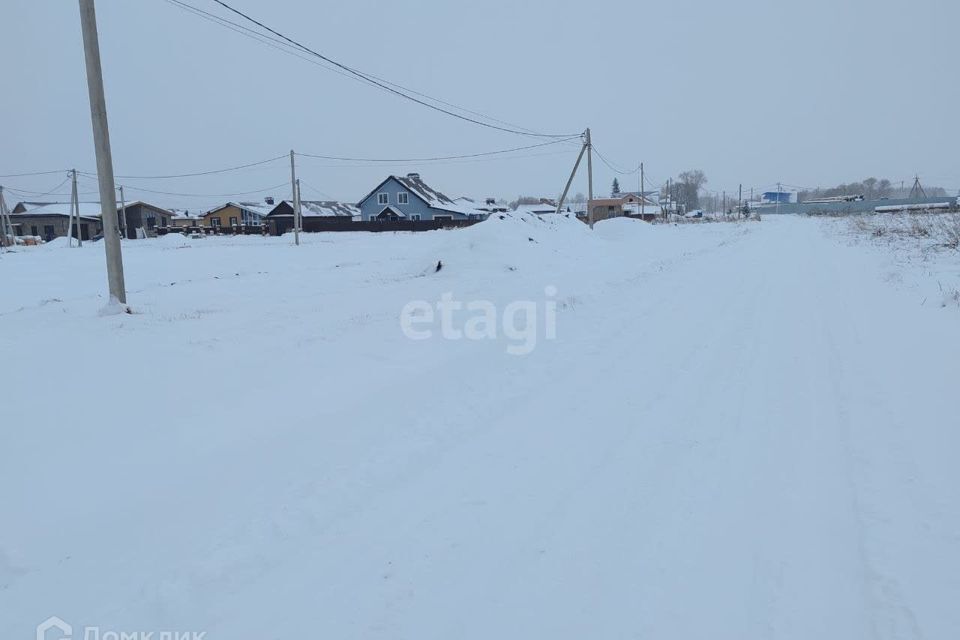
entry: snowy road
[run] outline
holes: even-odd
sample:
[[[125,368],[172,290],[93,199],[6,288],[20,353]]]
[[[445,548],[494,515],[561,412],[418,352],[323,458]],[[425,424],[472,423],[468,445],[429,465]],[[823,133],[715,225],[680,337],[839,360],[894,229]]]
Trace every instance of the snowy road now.
[[[55,350],[2,375],[8,401],[32,396],[38,376],[54,387],[48,408],[15,401],[0,459],[0,637],[26,639],[49,614],[104,630],[199,630],[210,640],[246,638],[881,638],[955,639],[960,631],[960,427],[955,396],[960,373],[960,315],[921,305],[883,280],[875,255],[832,238],[816,220],[767,218],[760,224],[631,229],[597,226],[598,239],[574,229],[499,244],[493,231],[419,238],[344,239],[345,247],[321,245],[307,260],[277,245],[232,280],[197,275],[203,268],[233,272],[231,261],[250,258],[205,247],[130,257],[135,275],[188,252],[194,283],[163,287],[147,278],[135,282],[146,310],[139,318],[97,318],[92,296],[47,305],[25,298],[4,314],[3,352],[27,360],[36,335],[58,346],[83,335],[70,358]],[[539,294],[547,284],[559,289],[558,335],[526,356],[507,355],[502,341],[410,341],[397,328],[397,312],[410,299],[437,300],[445,290],[498,303]],[[70,410],[92,397],[109,358],[122,359],[126,374],[110,380],[120,406],[111,413]],[[0,269],[37,269],[38,255]],[[439,257],[448,265],[439,274],[419,275]]]

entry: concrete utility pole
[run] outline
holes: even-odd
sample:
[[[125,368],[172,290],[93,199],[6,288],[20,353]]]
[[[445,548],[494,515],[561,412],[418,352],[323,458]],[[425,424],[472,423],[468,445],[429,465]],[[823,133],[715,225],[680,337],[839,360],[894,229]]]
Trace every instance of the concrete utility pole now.
[[[567,196],[573,180],[577,172],[584,154],[587,149],[587,143],[584,141],[572,171],[567,181],[557,206],[556,213],[560,215],[564,203]]]
[[[640,186],[641,208],[641,217],[643,217],[645,213],[645,195],[644,191],[645,187],[644,166],[644,162],[640,162]]]
[[[120,205],[121,210],[120,221],[118,225],[120,231],[121,237],[126,237],[125,228],[126,230],[126,208],[125,203],[124,188],[121,184],[118,189],[119,191],[121,204]]]
[[[299,203],[295,163],[295,153],[292,149],[290,152],[291,174],[292,201],[293,209],[293,222],[295,238],[295,245],[299,246],[300,242],[299,235],[299,226],[298,215]]]
[[[0,186],[0,234],[2,234],[2,238],[0,238],[0,246],[8,248],[15,244],[15,236],[3,192],[4,190],[3,186]]]
[[[593,229],[594,225],[594,208],[592,203],[593,199],[593,183],[592,160],[592,145],[590,128],[588,127],[585,133],[586,134],[585,143],[587,152],[588,174],[588,219],[590,228]]]
[[[296,218],[296,223],[298,230],[302,232],[302,201],[301,182],[299,177],[296,182],[296,190],[297,194],[295,214]]]
[[[117,216],[116,195],[104,89],[94,0],[79,0],[88,88],[95,147],[105,250],[110,298],[122,304],[126,304],[126,296],[120,240],[117,231]]]
[[[71,171],[72,188],[71,189],[71,203],[70,216],[68,226],[68,245],[72,246],[74,230],[76,232],[76,237],[78,242],[77,246],[82,248],[82,236],[79,217],[79,203],[77,181],[77,173],[75,169]]]

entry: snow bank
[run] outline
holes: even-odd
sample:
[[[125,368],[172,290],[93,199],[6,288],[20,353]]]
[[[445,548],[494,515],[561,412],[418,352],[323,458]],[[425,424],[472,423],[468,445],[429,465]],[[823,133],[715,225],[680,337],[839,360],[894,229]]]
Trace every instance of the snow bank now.
[[[629,241],[636,241],[639,239],[649,237],[650,234],[655,232],[652,225],[648,222],[632,218],[622,217],[616,217],[597,222],[594,226],[594,232],[597,236],[606,240]]]

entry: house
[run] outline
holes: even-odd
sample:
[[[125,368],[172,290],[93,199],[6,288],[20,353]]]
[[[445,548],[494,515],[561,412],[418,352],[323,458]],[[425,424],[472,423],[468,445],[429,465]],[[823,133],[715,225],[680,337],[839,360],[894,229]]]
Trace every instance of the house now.
[[[16,236],[37,236],[48,242],[58,237],[66,237],[68,233],[69,221],[71,213],[71,202],[20,202],[11,210],[10,219]],[[88,240],[102,232],[101,212],[100,203],[80,202],[79,207],[79,237],[84,240]],[[75,227],[72,236],[77,237],[78,231]]]
[[[592,210],[594,222],[610,218],[628,215],[641,217],[641,212],[645,213],[644,218],[652,219],[660,210],[650,197],[643,197],[636,193],[625,193],[607,198],[595,198],[588,203],[588,212]]]
[[[457,201],[427,185],[418,173],[410,173],[405,176],[389,176],[384,180],[357,204],[361,213],[360,220],[365,221],[395,221],[399,220],[418,221],[455,221],[484,219],[485,215],[473,207]]]
[[[170,211],[171,215],[169,219],[169,226],[174,229],[185,229],[202,226],[203,222],[202,216],[196,215],[191,215],[190,210],[172,209]]]
[[[544,199],[538,204],[518,204],[514,211],[520,213],[529,213],[537,215],[554,214],[557,210],[557,204]],[[566,211],[567,205],[564,206],[564,211]]]
[[[341,226],[360,219],[361,211],[357,205],[336,201],[301,201],[302,230],[308,232],[328,229],[333,225]],[[291,201],[284,200],[275,206],[265,218],[273,235],[282,235],[293,228],[294,207]]]
[[[494,213],[504,213],[511,209],[505,204],[499,204],[495,198],[476,199],[464,196],[455,199],[455,203],[459,204],[466,208],[472,208],[486,217]]]
[[[275,207],[273,198],[266,198],[264,202],[230,202],[206,212],[202,217],[203,224],[214,229],[221,228],[230,228],[242,225],[260,225],[264,223],[266,217]]]
[[[148,236],[155,236],[157,227],[168,227],[175,215],[173,211],[166,209],[141,201],[136,201],[125,205],[125,215],[120,215],[120,225],[125,237],[129,239],[138,239],[138,230],[142,229],[145,233],[139,237]]]

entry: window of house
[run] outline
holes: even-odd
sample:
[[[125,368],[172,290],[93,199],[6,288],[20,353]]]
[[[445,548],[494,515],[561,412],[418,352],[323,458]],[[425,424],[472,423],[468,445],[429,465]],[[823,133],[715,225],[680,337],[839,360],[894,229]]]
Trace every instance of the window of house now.
[[[409,194],[405,192],[402,192],[397,194],[398,205],[399,204],[408,204],[409,201],[408,196]]]
[[[34,236],[38,236],[39,234],[38,228],[37,225],[32,225],[31,228],[31,235]]]
[[[378,204],[383,205],[389,204],[389,193],[378,193],[377,196],[378,200]]]
[[[156,226],[156,218],[154,217],[148,217],[147,220],[147,228],[150,229],[154,229]]]
[[[214,217],[210,220],[212,228],[213,227],[220,227],[221,222],[219,218],[218,217]]]
[[[229,218],[229,224],[232,226],[236,226],[238,223],[238,218],[235,216],[233,216]]]
[[[168,226],[167,225],[167,220],[166,216],[162,216],[161,219],[161,225],[164,227]]]
[[[419,214],[414,214],[410,215],[410,220],[415,221],[420,221],[421,219],[421,215]]]

